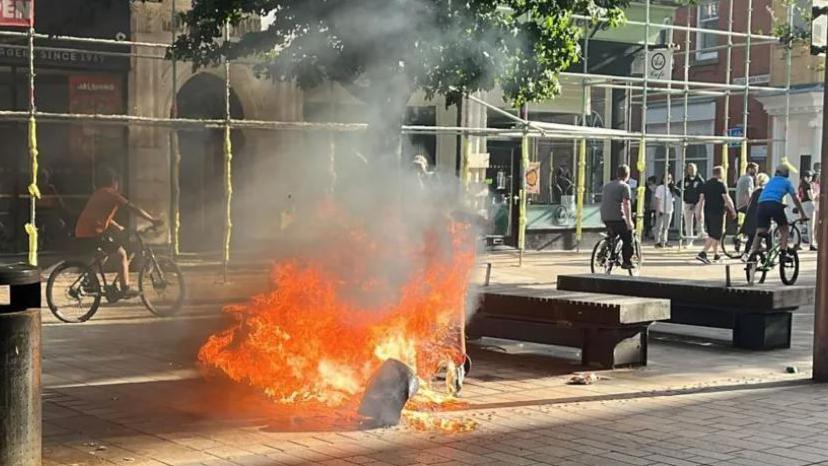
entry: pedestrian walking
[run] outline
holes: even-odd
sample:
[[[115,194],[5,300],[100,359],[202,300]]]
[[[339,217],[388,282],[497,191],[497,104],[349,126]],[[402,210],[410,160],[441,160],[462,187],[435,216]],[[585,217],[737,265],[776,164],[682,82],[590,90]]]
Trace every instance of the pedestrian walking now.
[[[674,203],[672,175],[668,173],[664,175],[662,184],[657,186],[654,197],[654,206],[656,221],[656,229],[655,233],[656,239],[656,247],[661,248],[669,246],[668,240],[670,227],[674,211]]]
[[[644,225],[643,238],[654,238],[653,229],[655,222],[655,214],[654,195],[656,190],[657,180],[657,176],[651,176],[647,178],[645,193],[645,214],[643,222]]]
[[[735,196],[736,200],[735,205],[738,213],[746,214],[747,209],[751,196],[755,189],[755,177],[758,172],[758,165],[752,162],[747,164],[746,171],[738,180],[736,186],[736,191]]]
[[[798,196],[801,203],[805,215],[809,220],[805,223],[807,230],[804,235],[810,247],[810,251],[817,251],[815,234],[816,226],[815,215],[816,211],[813,178],[813,173],[808,170],[804,170],[800,177],[800,183],[798,189]]]
[[[694,238],[703,238],[704,224],[703,211],[697,208],[699,200],[701,189],[705,181],[698,173],[696,164],[692,163],[688,163],[685,170],[685,176],[682,182],[683,194],[683,210],[682,214],[684,219],[684,238],[688,247],[692,247]]]
[[[726,186],[722,180],[724,176],[723,166],[715,166],[713,170],[713,177],[704,183],[701,189],[697,210],[703,212],[705,228],[708,236],[705,242],[703,250],[697,255],[697,260],[706,264],[712,263],[707,253],[712,250],[713,256],[713,261],[719,261],[721,258],[718,252],[724,232],[725,212],[736,218],[736,212]]]

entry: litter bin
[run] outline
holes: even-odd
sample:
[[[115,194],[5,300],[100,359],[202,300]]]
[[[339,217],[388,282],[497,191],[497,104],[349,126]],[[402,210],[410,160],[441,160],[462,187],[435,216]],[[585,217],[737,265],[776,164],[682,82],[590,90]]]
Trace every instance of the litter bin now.
[[[41,314],[40,272],[38,268],[22,264],[0,265],[0,287],[8,287],[8,304],[0,304],[0,414],[0,465],[41,465]]]

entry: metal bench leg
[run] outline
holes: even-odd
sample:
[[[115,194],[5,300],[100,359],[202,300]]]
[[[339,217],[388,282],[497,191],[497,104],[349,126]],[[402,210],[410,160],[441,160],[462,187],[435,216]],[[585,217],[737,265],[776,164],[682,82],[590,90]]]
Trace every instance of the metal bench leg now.
[[[647,365],[647,326],[627,328],[586,329],[582,349],[582,365],[610,369],[621,366],[634,366]]]
[[[791,348],[792,311],[786,311],[777,313],[765,314],[740,314],[736,316],[733,332],[733,345],[739,348],[755,350],[766,350]]]

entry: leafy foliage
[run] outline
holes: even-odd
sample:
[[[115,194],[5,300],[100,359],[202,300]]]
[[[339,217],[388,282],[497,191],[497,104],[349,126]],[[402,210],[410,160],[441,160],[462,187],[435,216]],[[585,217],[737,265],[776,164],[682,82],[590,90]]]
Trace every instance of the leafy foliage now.
[[[263,75],[276,79],[295,79],[301,87],[310,88],[328,79],[371,93],[391,81],[409,93],[421,88],[428,97],[491,89],[499,85],[515,105],[554,97],[559,91],[558,73],[578,60],[580,54],[579,41],[584,26],[572,16],[608,17],[607,27],[623,22],[623,8],[629,0],[194,0],[192,9],[182,16],[188,32],[180,36],[175,45],[176,56],[191,60],[196,68],[218,63],[224,58],[255,57],[261,64],[257,70]],[[245,17],[272,15],[273,20],[265,30],[248,32],[238,40],[223,42],[224,24],[239,25]]]
[[[777,15],[775,10],[769,6],[768,10],[771,16],[773,24],[772,29],[772,35],[778,37],[781,44],[788,48],[794,47],[796,45],[809,45],[811,41],[812,30],[811,26],[813,19],[811,16],[810,3],[804,4],[800,1],[790,0],[780,0],[776,7],[783,6],[784,9],[783,15]],[[793,18],[788,18],[790,14]]]

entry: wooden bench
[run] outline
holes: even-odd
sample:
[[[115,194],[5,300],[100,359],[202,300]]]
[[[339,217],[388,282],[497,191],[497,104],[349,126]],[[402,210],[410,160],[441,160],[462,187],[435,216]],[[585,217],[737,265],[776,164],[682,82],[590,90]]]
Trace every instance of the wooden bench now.
[[[467,328],[467,335],[473,338],[482,336],[581,348],[581,364],[606,368],[633,365],[647,365],[647,329],[654,321],[670,319],[669,304],[668,300],[623,297],[589,293],[555,291],[554,285],[498,285],[483,288],[480,309],[472,318]]]
[[[755,350],[766,350],[791,347],[792,313],[801,306],[814,303],[814,287],[794,286],[777,286],[767,285],[748,287],[725,287],[722,283],[646,277],[632,277],[583,274],[579,275],[560,275],[556,286],[561,290],[600,293],[651,298],[669,299],[671,304],[671,317],[668,322],[681,324],[733,330],[733,345],[740,348]]]

